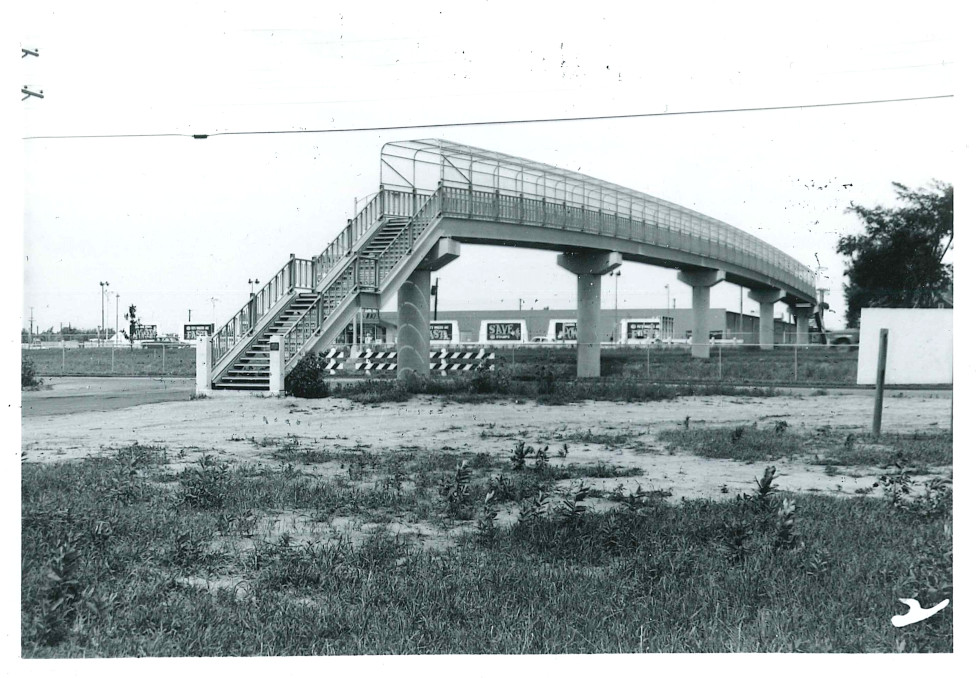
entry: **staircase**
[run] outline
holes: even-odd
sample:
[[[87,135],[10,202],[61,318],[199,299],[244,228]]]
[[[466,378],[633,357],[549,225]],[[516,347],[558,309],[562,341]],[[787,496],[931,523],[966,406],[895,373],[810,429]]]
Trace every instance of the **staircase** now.
[[[318,295],[314,293],[299,293],[278,315],[265,329],[263,333],[242,352],[234,363],[213,385],[213,389],[224,389],[265,391],[269,390],[270,371],[270,340],[273,335],[285,332],[292,327],[297,319],[316,303]]]
[[[380,228],[359,251],[360,255],[364,257],[377,257],[386,250],[389,245],[397,238],[410,221],[410,217],[388,217]]]
[[[310,346],[333,339],[338,328],[350,321],[357,292],[378,293],[385,279],[403,257],[412,252],[415,239],[438,215],[432,195],[381,190],[349,223],[339,235],[320,255],[308,260],[293,258],[222,327],[211,338],[211,389],[270,391],[270,341],[273,335],[282,335],[282,350],[286,373]]]

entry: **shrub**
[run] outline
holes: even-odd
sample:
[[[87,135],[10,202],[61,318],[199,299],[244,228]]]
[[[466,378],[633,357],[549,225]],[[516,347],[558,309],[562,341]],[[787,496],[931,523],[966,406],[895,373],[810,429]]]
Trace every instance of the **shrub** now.
[[[226,501],[230,485],[230,473],[228,464],[220,461],[210,455],[205,455],[199,459],[198,465],[183,470],[178,477],[180,485],[179,494],[179,502],[198,509],[222,509]]]
[[[33,389],[43,385],[43,379],[38,377],[34,363],[29,357],[22,357],[22,389]]]
[[[304,398],[322,398],[329,397],[331,393],[330,385],[323,380],[323,376],[328,360],[325,356],[319,353],[309,353],[304,356],[286,377],[285,382],[285,389],[294,396]]]
[[[499,393],[503,394],[509,392],[510,377],[506,371],[500,369],[495,370],[485,361],[480,364],[476,370],[471,382],[472,389],[475,393],[484,394]]]

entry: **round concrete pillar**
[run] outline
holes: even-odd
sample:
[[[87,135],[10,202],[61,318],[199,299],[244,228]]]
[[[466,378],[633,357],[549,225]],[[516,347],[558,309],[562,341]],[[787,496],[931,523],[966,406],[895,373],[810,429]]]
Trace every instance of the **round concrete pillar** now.
[[[430,347],[430,331],[429,327],[430,307],[430,270],[417,270],[411,274],[398,290],[398,327],[396,339],[397,349],[397,379],[406,379],[408,371],[422,377],[427,377],[430,373],[429,351]]]

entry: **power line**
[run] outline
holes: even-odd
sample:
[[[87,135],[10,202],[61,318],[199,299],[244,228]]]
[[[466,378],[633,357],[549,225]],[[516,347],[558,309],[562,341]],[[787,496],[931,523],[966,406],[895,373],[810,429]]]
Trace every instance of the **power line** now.
[[[954,98],[953,94],[869,100],[789,105],[660,112],[552,118],[544,118],[459,122],[323,129],[277,130],[232,131],[204,134],[168,133],[105,134],[101,135],[59,135],[22,137],[22,140],[129,138],[166,137],[181,137],[202,139],[217,136],[312,134],[383,131],[482,126],[610,120],[734,113],[791,110],[910,102]]]

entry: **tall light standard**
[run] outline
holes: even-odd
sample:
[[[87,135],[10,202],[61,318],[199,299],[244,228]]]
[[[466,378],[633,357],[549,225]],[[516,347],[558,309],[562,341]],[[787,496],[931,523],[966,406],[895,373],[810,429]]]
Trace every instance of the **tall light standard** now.
[[[113,345],[117,343],[118,334],[119,330],[118,328],[119,312],[119,301],[120,295],[116,292],[116,321],[115,334],[114,338]]]
[[[739,338],[744,340],[743,333],[743,291],[744,287],[740,286],[740,301],[739,326],[738,330]]]
[[[212,319],[215,327],[216,327],[215,304],[220,300],[211,296],[210,300],[212,305]]]
[[[104,309],[104,305],[105,295],[110,284],[107,280],[104,282],[99,282],[101,290],[101,328],[103,335],[105,330]]]
[[[249,278],[248,282],[250,285],[250,292],[253,296],[253,288],[255,284],[259,284],[259,280],[257,278],[251,279]]]
[[[614,279],[615,285],[614,323],[614,328],[611,335],[611,341],[615,343],[619,339],[616,335],[616,330],[619,324],[618,311],[618,285],[620,273],[620,269],[613,271],[609,274]]]
[[[666,283],[665,287],[666,291],[666,303],[665,308],[666,312],[670,310],[671,305],[670,296],[670,285]]]

